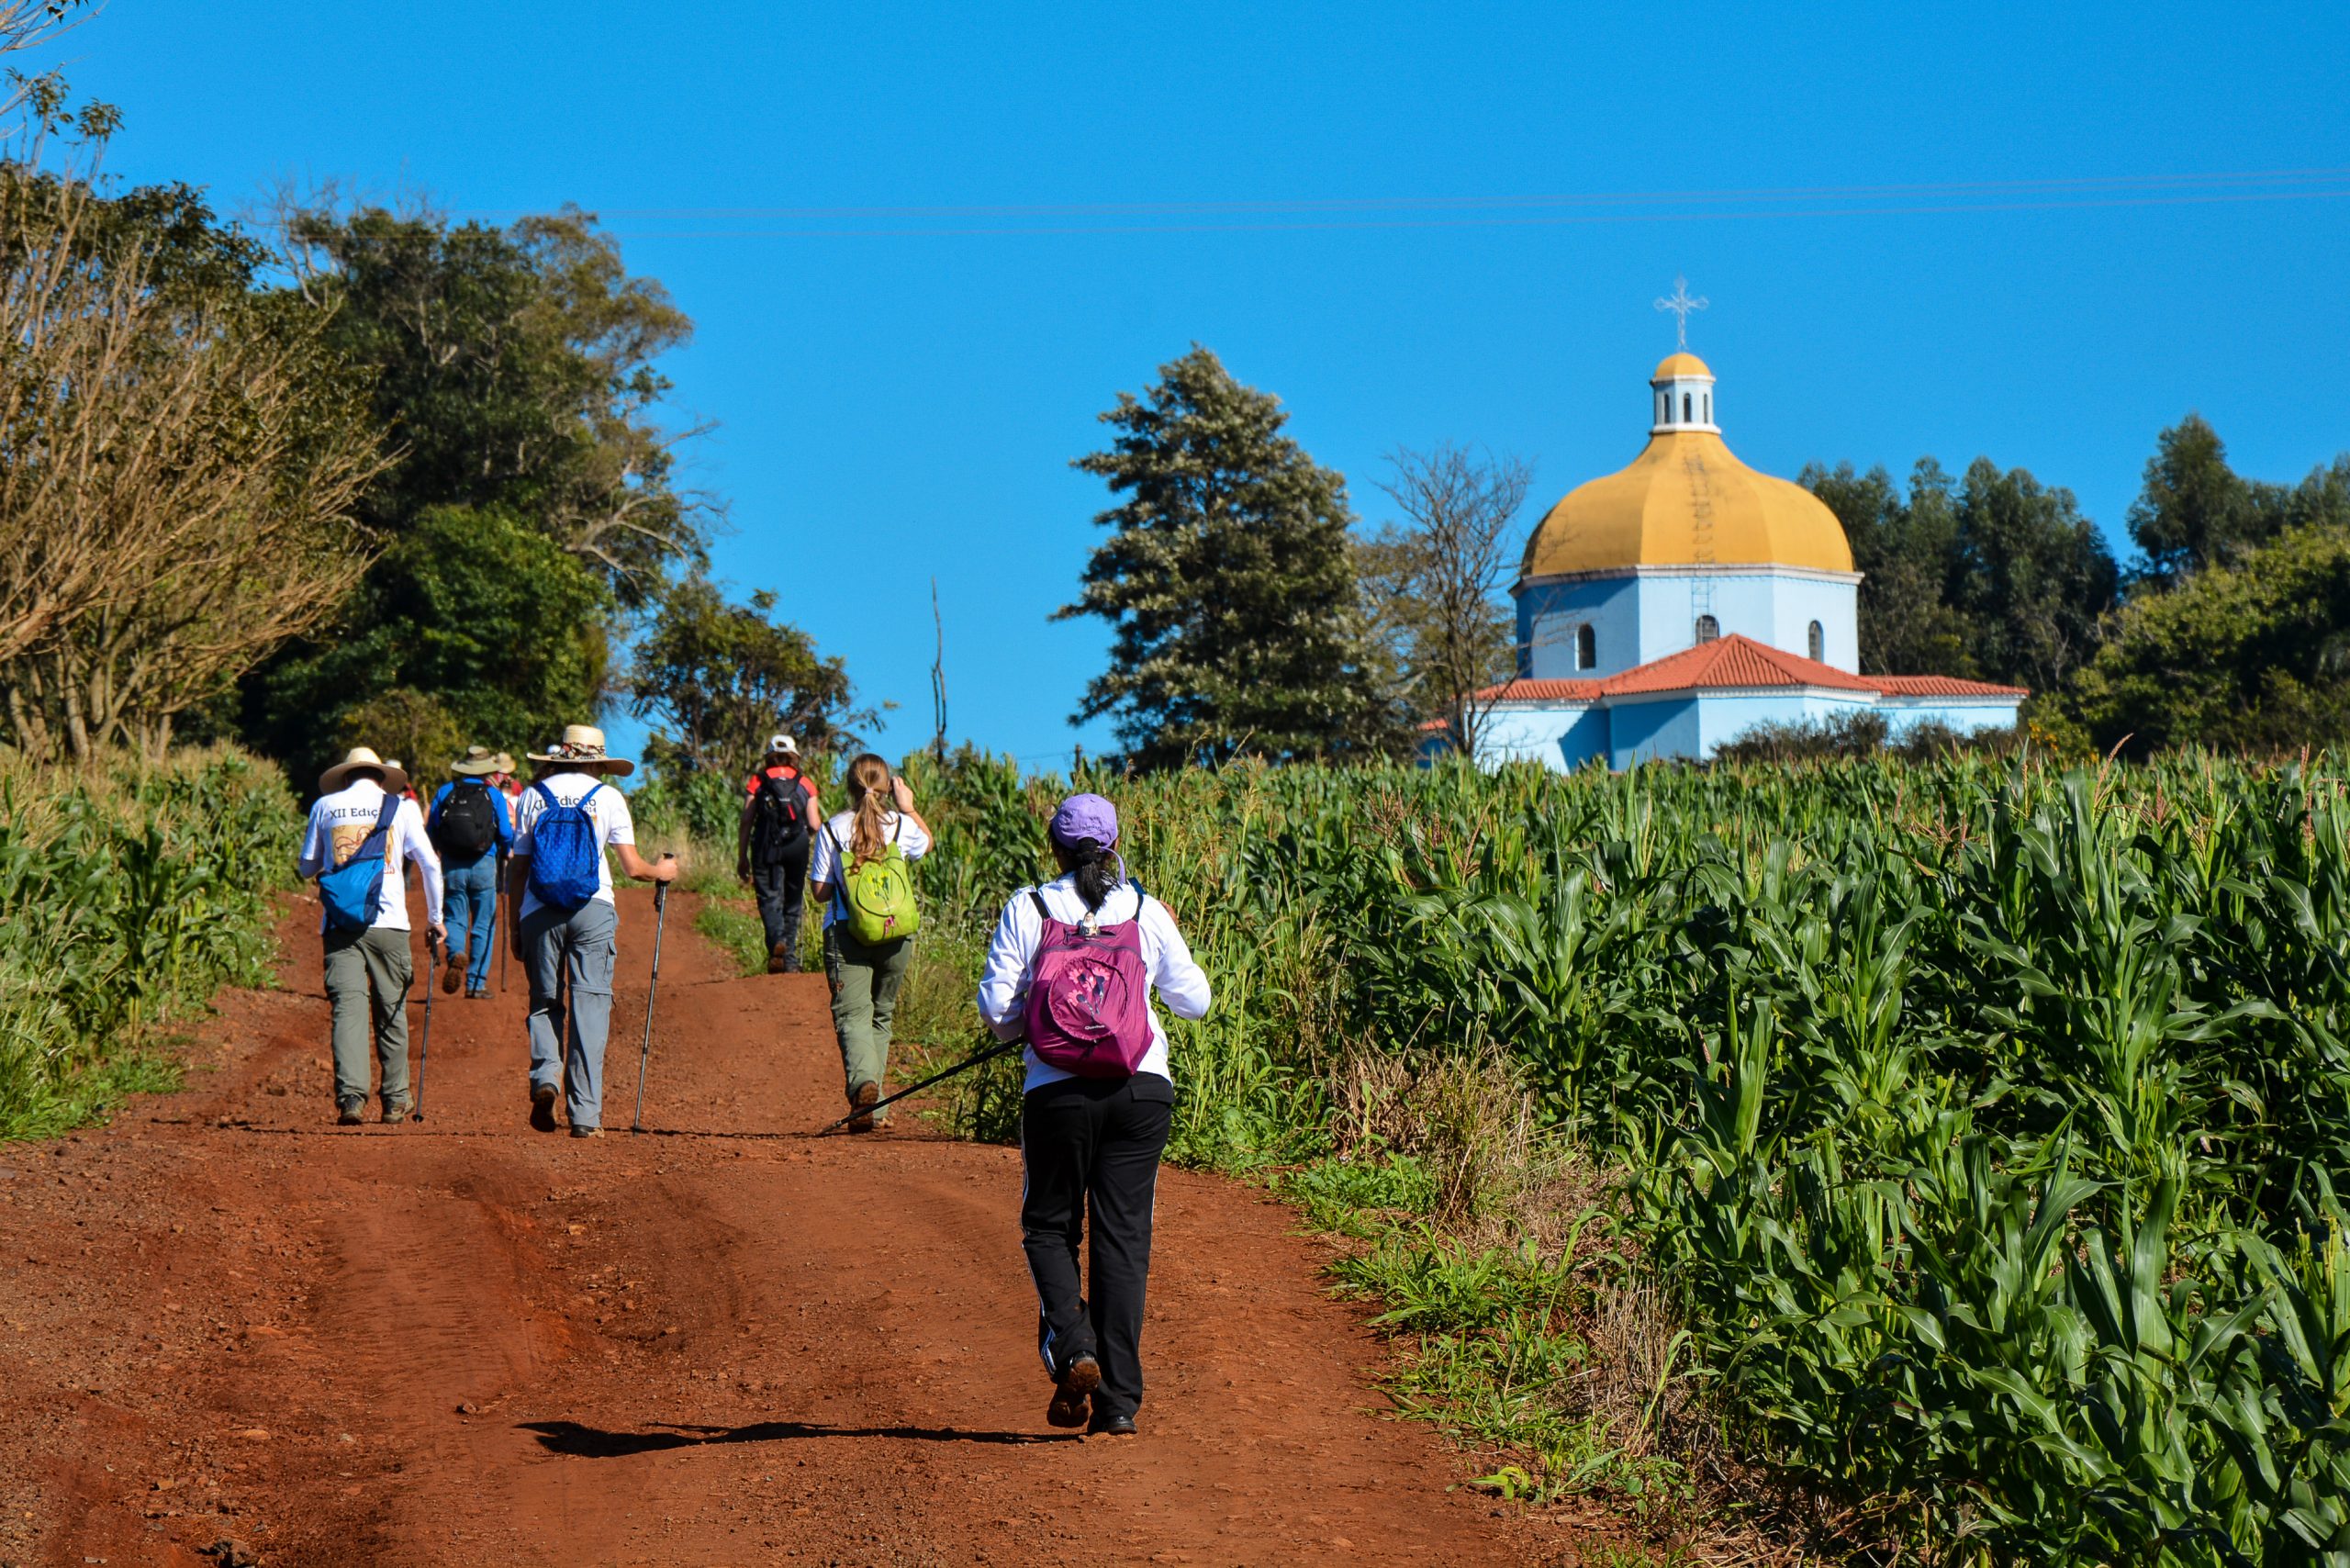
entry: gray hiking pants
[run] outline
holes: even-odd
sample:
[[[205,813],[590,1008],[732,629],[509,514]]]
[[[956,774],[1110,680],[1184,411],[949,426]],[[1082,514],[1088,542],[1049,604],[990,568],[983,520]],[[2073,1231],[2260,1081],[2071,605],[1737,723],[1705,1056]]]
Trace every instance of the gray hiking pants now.
[[[826,928],[824,952],[836,1036],[843,1060],[845,1091],[852,1103],[857,1088],[864,1082],[885,1083],[896,1000],[911,960],[914,938],[907,937],[871,947],[856,941],[840,922]]]
[[[360,932],[329,931],[323,937],[325,988],[331,1005],[331,1044],[337,1107],[369,1098],[372,1053],[380,1059],[384,1105],[405,1104],[408,1091],[408,1027],[404,1003],[415,974],[408,931],[377,926]]]
[[[528,1021],[532,1091],[544,1085],[564,1089],[569,1123],[577,1129],[600,1126],[604,1057],[609,1030],[617,941],[617,915],[614,906],[593,899],[575,913],[543,906],[522,919],[523,958],[530,991]],[[568,985],[568,1020],[558,1019],[558,991]]]

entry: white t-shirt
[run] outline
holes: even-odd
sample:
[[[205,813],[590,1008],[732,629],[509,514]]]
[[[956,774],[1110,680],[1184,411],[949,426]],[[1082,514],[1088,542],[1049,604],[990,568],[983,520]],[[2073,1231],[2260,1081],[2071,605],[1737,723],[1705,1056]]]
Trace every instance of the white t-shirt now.
[[[846,810],[831,817],[819,833],[811,858],[809,876],[812,885],[832,885],[833,895],[827,906],[823,923],[826,928],[847,915],[838,867],[842,855],[853,843],[856,812]],[[930,836],[916,821],[893,812],[882,814],[879,826],[885,843],[895,842],[908,862],[919,859],[931,846]]]
[[[1168,910],[1155,899],[1144,898],[1130,880],[1110,891],[1096,917],[1105,925],[1139,920],[1139,946],[1153,990],[1174,1015],[1191,1020],[1204,1016],[1212,1000],[1210,985]],[[1006,904],[991,938],[978,993],[978,1010],[999,1039],[1018,1038],[1024,1029],[1024,1008],[1035,955],[1043,933],[1043,922],[1027,890],[1021,890]],[[1072,873],[1037,889],[1054,919],[1075,925],[1087,913]],[[1167,1036],[1155,1006],[1148,1013],[1152,1044],[1136,1070],[1171,1080]],[[1032,1049],[1023,1052],[1027,1072],[1024,1092],[1075,1076],[1041,1061]]]
[[[537,786],[542,785],[563,805],[576,805],[586,800],[586,812],[596,824],[603,846],[635,844],[632,819],[625,797],[605,778],[570,770],[541,778],[524,790],[516,802],[517,821],[512,854],[519,859],[532,855],[535,823],[548,807]],[[609,856],[598,855],[598,887],[593,898],[608,904],[615,904]],[[525,920],[542,906],[527,883],[520,913]]]
[[[441,926],[443,919],[442,866],[426,834],[423,816],[415,802],[402,799],[387,831],[385,850],[385,872],[372,926],[405,931],[410,929],[402,858],[417,866],[424,888],[428,926]],[[317,801],[311,808],[297,868],[306,881],[347,860],[375,828],[387,793],[373,779],[360,778]],[[322,907],[320,930],[328,929]]]

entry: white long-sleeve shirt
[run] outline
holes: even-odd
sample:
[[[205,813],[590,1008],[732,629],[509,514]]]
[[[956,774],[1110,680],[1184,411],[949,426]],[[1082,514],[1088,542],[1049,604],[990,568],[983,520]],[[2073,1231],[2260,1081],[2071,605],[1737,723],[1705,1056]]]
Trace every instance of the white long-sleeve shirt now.
[[[1153,990],[1174,1015],[1191,1020],[1205,1016],[1212,1000],[1210,985],[1167,909],[1156,900],[1141,896],[1131,880],[1110,891],[1096,917],[1105,925],[1140,920],[1139,946]],[[999,1039],[1018,1038],[1024,1026],[1024,1005],[1044,924],[1026,888],[1008,901],[991,939],[978,993],[979,1012]],[[1037,889],[1054,918],[1074,925],[1088,913],[1070,874]],[[1155,1006],[1148,1010],[1152,1046],[1136,1070],[1171,1080],[1167,1036]],[[1027,1072],[1024,1092],[1075,1076],[1042,1062],[1031,1048],[1023,1054]]]
[[[424,889],[428,927],[443,924],[443,882],[442,863],[427,834],[422,813],[413,801],[402,800],[386,833],[384,874],[371,926],[405,931],[410,928],[404,876],[400,863],[403,857],[416,865]],[[373,830],[380,816],[386,791],[372,779],[361,778],[313,803],[297,868],[304,879],[315,879],[344,859]],[[322,908],[320,929],[326,931],[326,916]]]

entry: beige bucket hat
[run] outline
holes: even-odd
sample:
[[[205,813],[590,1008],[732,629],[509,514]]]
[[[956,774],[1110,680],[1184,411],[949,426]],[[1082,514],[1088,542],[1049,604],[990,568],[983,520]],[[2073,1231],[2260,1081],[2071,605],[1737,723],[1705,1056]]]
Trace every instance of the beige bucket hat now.
[[[384,775],[384,787],[394,794],[404,790],[409,783],[407,775],[397,763],[385,761],[371,748],[361,746],[352,748],[341,761],[325,769],[319,777],[319,789],[321,795],[335,792],[341,789],[348,775],[354,770],[371,768]]]
[[[452,773],[465,777],[482,777],[499,770],[498,758],[485,746],[474,745],[468,747],[465,756],[450,763],[449,769]]]
[[[576,724],[565,726],[562,740],[548,747],[545,753],[525,753],[529,759],[536,763],[554,764],[561,768],[606,772],[623,777],[634,771],[633,762],[607,756],[604,732],[593,725]]]

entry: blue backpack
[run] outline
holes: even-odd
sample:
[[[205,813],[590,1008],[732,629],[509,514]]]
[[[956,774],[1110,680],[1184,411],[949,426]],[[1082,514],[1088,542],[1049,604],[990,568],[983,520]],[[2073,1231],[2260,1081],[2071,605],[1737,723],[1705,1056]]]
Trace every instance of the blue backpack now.
[[[603,834],[585,807],[602,785],[597,783],[575,804],[564,805],[543,782],[535,782],[532,788],[542,799],[545,807],[533,824],[528,887],[541,904],[574,913],[592,899],[599,889]]]
[[[401,802],[401,797],[386,792],[382,810],[373,829],[342,863],[323,872],[318,882],[330,929],[346,932],[364,931],[374,923],[384,879],[388,829]]]

